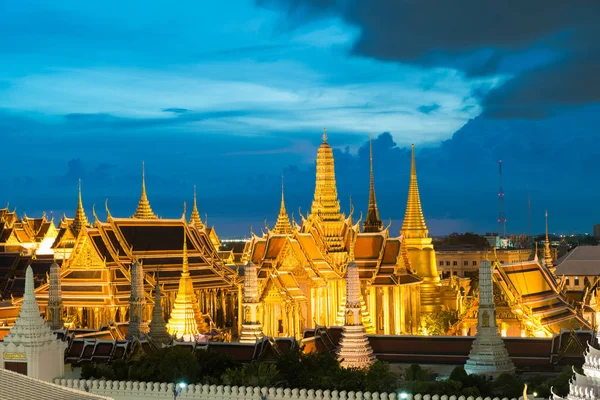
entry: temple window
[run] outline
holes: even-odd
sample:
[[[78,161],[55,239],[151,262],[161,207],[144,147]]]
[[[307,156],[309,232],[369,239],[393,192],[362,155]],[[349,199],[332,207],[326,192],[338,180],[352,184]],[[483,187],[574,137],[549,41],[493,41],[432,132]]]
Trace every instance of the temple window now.
[[[446,266],[450,266],[450,261],[446,261]]]
[[[458,265],[457,261],[453,261],[453,266],[457,266]]]
[[[444,264],[444,261],[440,261],[439,264],[441,266],[445,265]]]
[[[466,266],[468,266],[468,261],[464,261],[463,265]]]
[[[574,278],[574,286],[579,286],[579,278],[580,277],[576,276]]]
[[[473,266],[477,266],[477,261],[473,261],[472,264]]]

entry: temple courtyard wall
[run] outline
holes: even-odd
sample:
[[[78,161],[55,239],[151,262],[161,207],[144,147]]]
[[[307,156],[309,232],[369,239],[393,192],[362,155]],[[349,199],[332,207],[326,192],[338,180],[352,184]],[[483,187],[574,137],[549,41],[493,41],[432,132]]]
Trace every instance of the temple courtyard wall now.
[[[523,397],[510,399],[496,397],[450,396],[444,395],[385,393],[355,392],[320,390],[270,388],[206,385],[192,385],[187,386],[177,395],[177,399],[184,400],[198,399],[207,400],[523,400]],[[63,379],[57,378],[53,383],[69,388],[85,391],[117,400],[168,399],[174,399],[173,383],[133,382],[127,381],[81,380]],[[528,400],[536,400],[532,395]]]

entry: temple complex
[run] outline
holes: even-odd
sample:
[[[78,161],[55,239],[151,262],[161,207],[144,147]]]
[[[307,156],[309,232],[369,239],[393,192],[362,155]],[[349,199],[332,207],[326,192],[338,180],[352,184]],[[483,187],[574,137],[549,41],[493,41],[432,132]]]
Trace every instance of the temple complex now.
[[[375,359],[372,348],[369,343],[361,317],[360,286],[358,268],[354,260],[354,241],[351,237],[349,260],[346,276],[346,290],[345,321],[342,332],[337,353],[337,357],[342,367],[347,368],[367,368],[374,363]]]
[[[21,373],[34,378],[50,382],[57,376],[62,376],[64,372],[64,355],[67,343],[57,338],[41,316],[34,292],[34,283],[32,267],[27,267],[25,282],[25,291],[18,318],[8,334],[0,344],[0,366],[5,369]]]
[[[93,223],[86,216],[80,181],[74,218],[63,217],[56,228],[52,219],[19,217],[7,207],[0,211],[0,293],[6,301],[0,306],[0,319],[7,327],[14,323],[23,300],[26,266],[32,266],[36,297],[45,319],[55,327],[82,331],[81,335],[108,335],[107,339],[116,340],[143,336],[151,319],[161,342],[170,341],[160,326],[168,319],[168,331],[179,339],[190,340],[198,334],[216,335],[218,340],[240,339],[244,342],[254,342],[262,336],[303,338],[305,330],[347,325],[347,270],[350,263],[358,269],[360,320],[367,335],[410,335],[429,334],[426,320],[437,312],[455,311],[459,318],[444,334],[460,336],[476,335],[479,319],[479,294],[476,289],[477,274],[453,273],[454,263],[466,263],[472,270],[474,262],[486,257],[483,253],[460,255],[441,254],[438,260],[425,220],[418,186],[414,145],[412,151],[405,217],[399,234],[395,235],[382,223],[376,198],[373,144],[369,146],[369,182],[364,182],[369,197],[364,220],[353,223],[354,208],[345,215],[340,206],[335,173],[334,152],[324,131],[316,159],[315,189],[309,214],[291,221],[286,208],[283,180],[280,206],[275,225],[259,235],[254,233],[237,253],[224,250],[214,227],[199,215],[195,188],[191,218],[159,219],[151,206],[142,163],[141,195],[130,218],[114,218],[106,201],[107,218],[101,222],[92,207]],[[506,250],[505,262],[493,270],[494,299],[500,336],[550,337],[566,329],[589,328],[596,313],[569,297],[565,289],[566,278],[558,276],[545,248],[543,262],[530,252]],[[595,298],[586,292],[584,299]],[[159,276],[162,287],[157,286]]]
[[[490,376],[495,378],[503,373],[509,373],[514,374],[515,368],[504,345],[503,340],[498,331],[494,301],[492,273],[494,268],[498,268],[499,264],[496,261],[493,266],[489,261],[486,260],[481,263],[479,275],[479,295],[477,332],[472,347],[470,354],[465,366],[465,371],[470,374]]]
[[[352,227],[351,215],[347,217],[341,212],[336,185],[333,153],[325,131],[317,153],[315,191],[310,215],[302,218],[301,226],[293,222],[290,230],[287,226],[289,222],[283,197],[275,228],[267,231],[261,236],[254,234],[245,247],[242,259],[243,263],[250,262],[257,266],[260,298],[260,316],[264,334],[268,336],[301,336],[304,329],[320,326],[344,325],[346,298],[345,278]],[[390,236],[389,227],[384,227],[379,218],[375,194],[371,149],[370,165],[369,202],[364,232],[357,232],[355,239],[354,261],[359,271],[361,316],[366,333],[391,334],[415,334],[419,332],[421,306],[420,291],[422,280],[411,264],[402,238]],[[406,222],[407,229],[415,229],[412,222]],[[415,201],[415,196],[410,196],[411,201]],[[410,210],[416,209],[411,205]]]

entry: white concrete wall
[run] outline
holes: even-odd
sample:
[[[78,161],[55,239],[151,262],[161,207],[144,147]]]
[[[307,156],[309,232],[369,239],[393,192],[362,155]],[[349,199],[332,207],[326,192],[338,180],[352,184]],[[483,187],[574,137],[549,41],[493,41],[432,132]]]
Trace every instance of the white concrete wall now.
[[[348,392],[344,391],[269,388],[205,385],[189,385],[176,397],[181,400],[201,399],[206,400],[300,400],[522,400],[522,396],[518,399],[464,396],[459,396],[408,394],[405,399],[395,393]],[[86,385],[90,393],[113,398],[117,400],[133,400],[152,399],[169,400],[173,399],[173,383],[134,382],[128,381],[79,380],[56,378],[55,383],[62,386],[81,390],[85,390]],[[529,399],[534,400],[533,396]]]

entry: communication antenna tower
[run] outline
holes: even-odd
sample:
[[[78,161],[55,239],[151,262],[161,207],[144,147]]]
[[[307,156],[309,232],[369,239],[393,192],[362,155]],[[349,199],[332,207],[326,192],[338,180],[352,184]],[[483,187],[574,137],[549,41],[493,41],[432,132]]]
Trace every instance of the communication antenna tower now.
[[[498,234],[505,238],[506,235],[506,219],[504,209],[504,194],[502,184],[502,160],[499,160],[499,181],[498,204]]]

